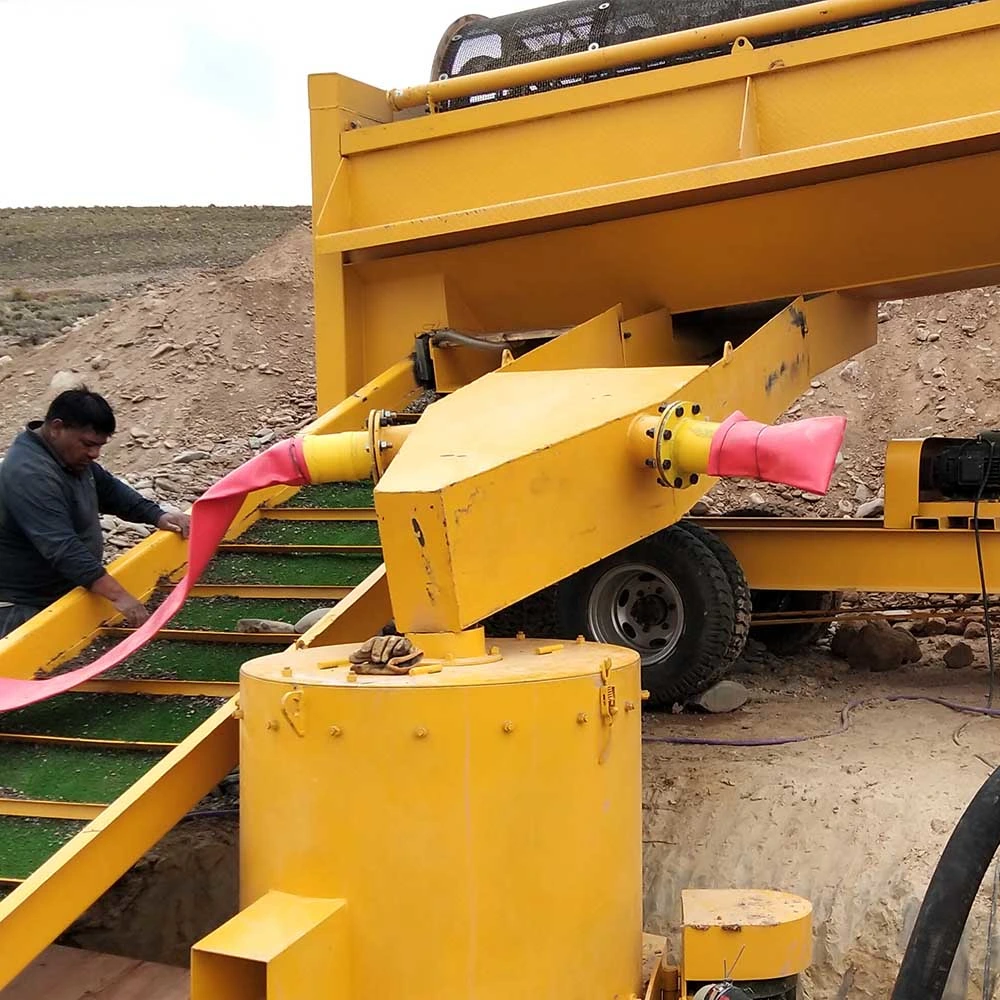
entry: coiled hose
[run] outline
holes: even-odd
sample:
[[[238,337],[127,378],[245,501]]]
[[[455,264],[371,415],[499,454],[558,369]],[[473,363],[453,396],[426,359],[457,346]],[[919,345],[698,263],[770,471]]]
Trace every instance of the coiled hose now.
[[[930,881],[896,979],[890,1000],[941,1000],[961,937],[978,890],[992,859],[1000,845],[1000,767],[989,777],[969,804],[948,841]]]

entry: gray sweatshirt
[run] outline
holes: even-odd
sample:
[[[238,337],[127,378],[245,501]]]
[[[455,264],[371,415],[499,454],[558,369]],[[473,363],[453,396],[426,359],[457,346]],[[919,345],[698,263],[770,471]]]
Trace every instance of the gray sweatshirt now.
[[[69,470],[36,431],[42,422],[35,421],[17,436],[0,466],[0,601],[43,608],[77,586],[88,587],[103,575],[103,541],[99,514],[111,514],[128,521],[155,525],[164,511],[95,463],[79,474]]]

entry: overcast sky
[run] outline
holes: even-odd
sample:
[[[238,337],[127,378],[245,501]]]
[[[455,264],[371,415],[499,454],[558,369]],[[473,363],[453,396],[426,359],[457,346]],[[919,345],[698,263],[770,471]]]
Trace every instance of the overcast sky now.
[[[425,81],[438,40],[453,19],[468,13],[498,14],[534,4],[489,0],[217,0],[130,0],[0,0],[0,207],[47,205],[307,204],[310,199],[306,77],[309,73],[337,71],[385,89]]]

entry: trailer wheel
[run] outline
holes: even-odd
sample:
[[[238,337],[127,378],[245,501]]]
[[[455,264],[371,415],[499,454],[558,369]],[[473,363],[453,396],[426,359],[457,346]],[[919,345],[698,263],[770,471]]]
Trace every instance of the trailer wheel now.
[[[643,685],[650,693],[649,707],[667,708],[706,688],[724,667],[733,638],[735,619],[733,590],[718,559],[693,533],[675,526],[614,554],[577,573],[559,585],[557,603],[563,634],[582,634],[591,640],[634,648],[641,656]]]
[[[718,679],[729,671],[743,653],[751,628],[752,610],[752,595],[741,566],[729,547],[723,540],[709,530],[685,520],[681,520],[674,526],[690,533],[711,551],[718,561],[726,576],[733,594],[734,606],[734,629],[726,655],[726,660],[713,679]]]
[[[757,613],[785,613],[815,611],[834,613],[841,607],[842,596],[841,592],[825,591],[803,591],[755,590],[751,592],[752,608]],[[814,643],[828,631],[828,624],[805,622],[751,627],[750,636],[763,644],[772,652],[779,655],[790,655]],[[779,516],[774,510],[767,508],[747,507],[728,512],[723,516],[730,517],[774,517]]]

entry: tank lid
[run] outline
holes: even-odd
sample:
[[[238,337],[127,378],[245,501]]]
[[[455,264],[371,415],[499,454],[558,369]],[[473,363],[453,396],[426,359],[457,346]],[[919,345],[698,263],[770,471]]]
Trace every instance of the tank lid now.
[[[241,674],[262,680],[309,685],[389,688],[404,687],[445,687],[530,682],[599,674],[603,661],[610,659],[612,672],[637,664],[638,656],[633,650],[598,643],[558,642],[528,639],[524,640],[497,640],[491,644],[500,649],[500,656],[490,662],[471,664],[441,664],[440,671],[398,676],[365,674],[348,676],[347,657],[358,647],[357,643],[301,649],[292,649],[250,660],[243,664]],[[421,666],[434,666],[434,660]]]

